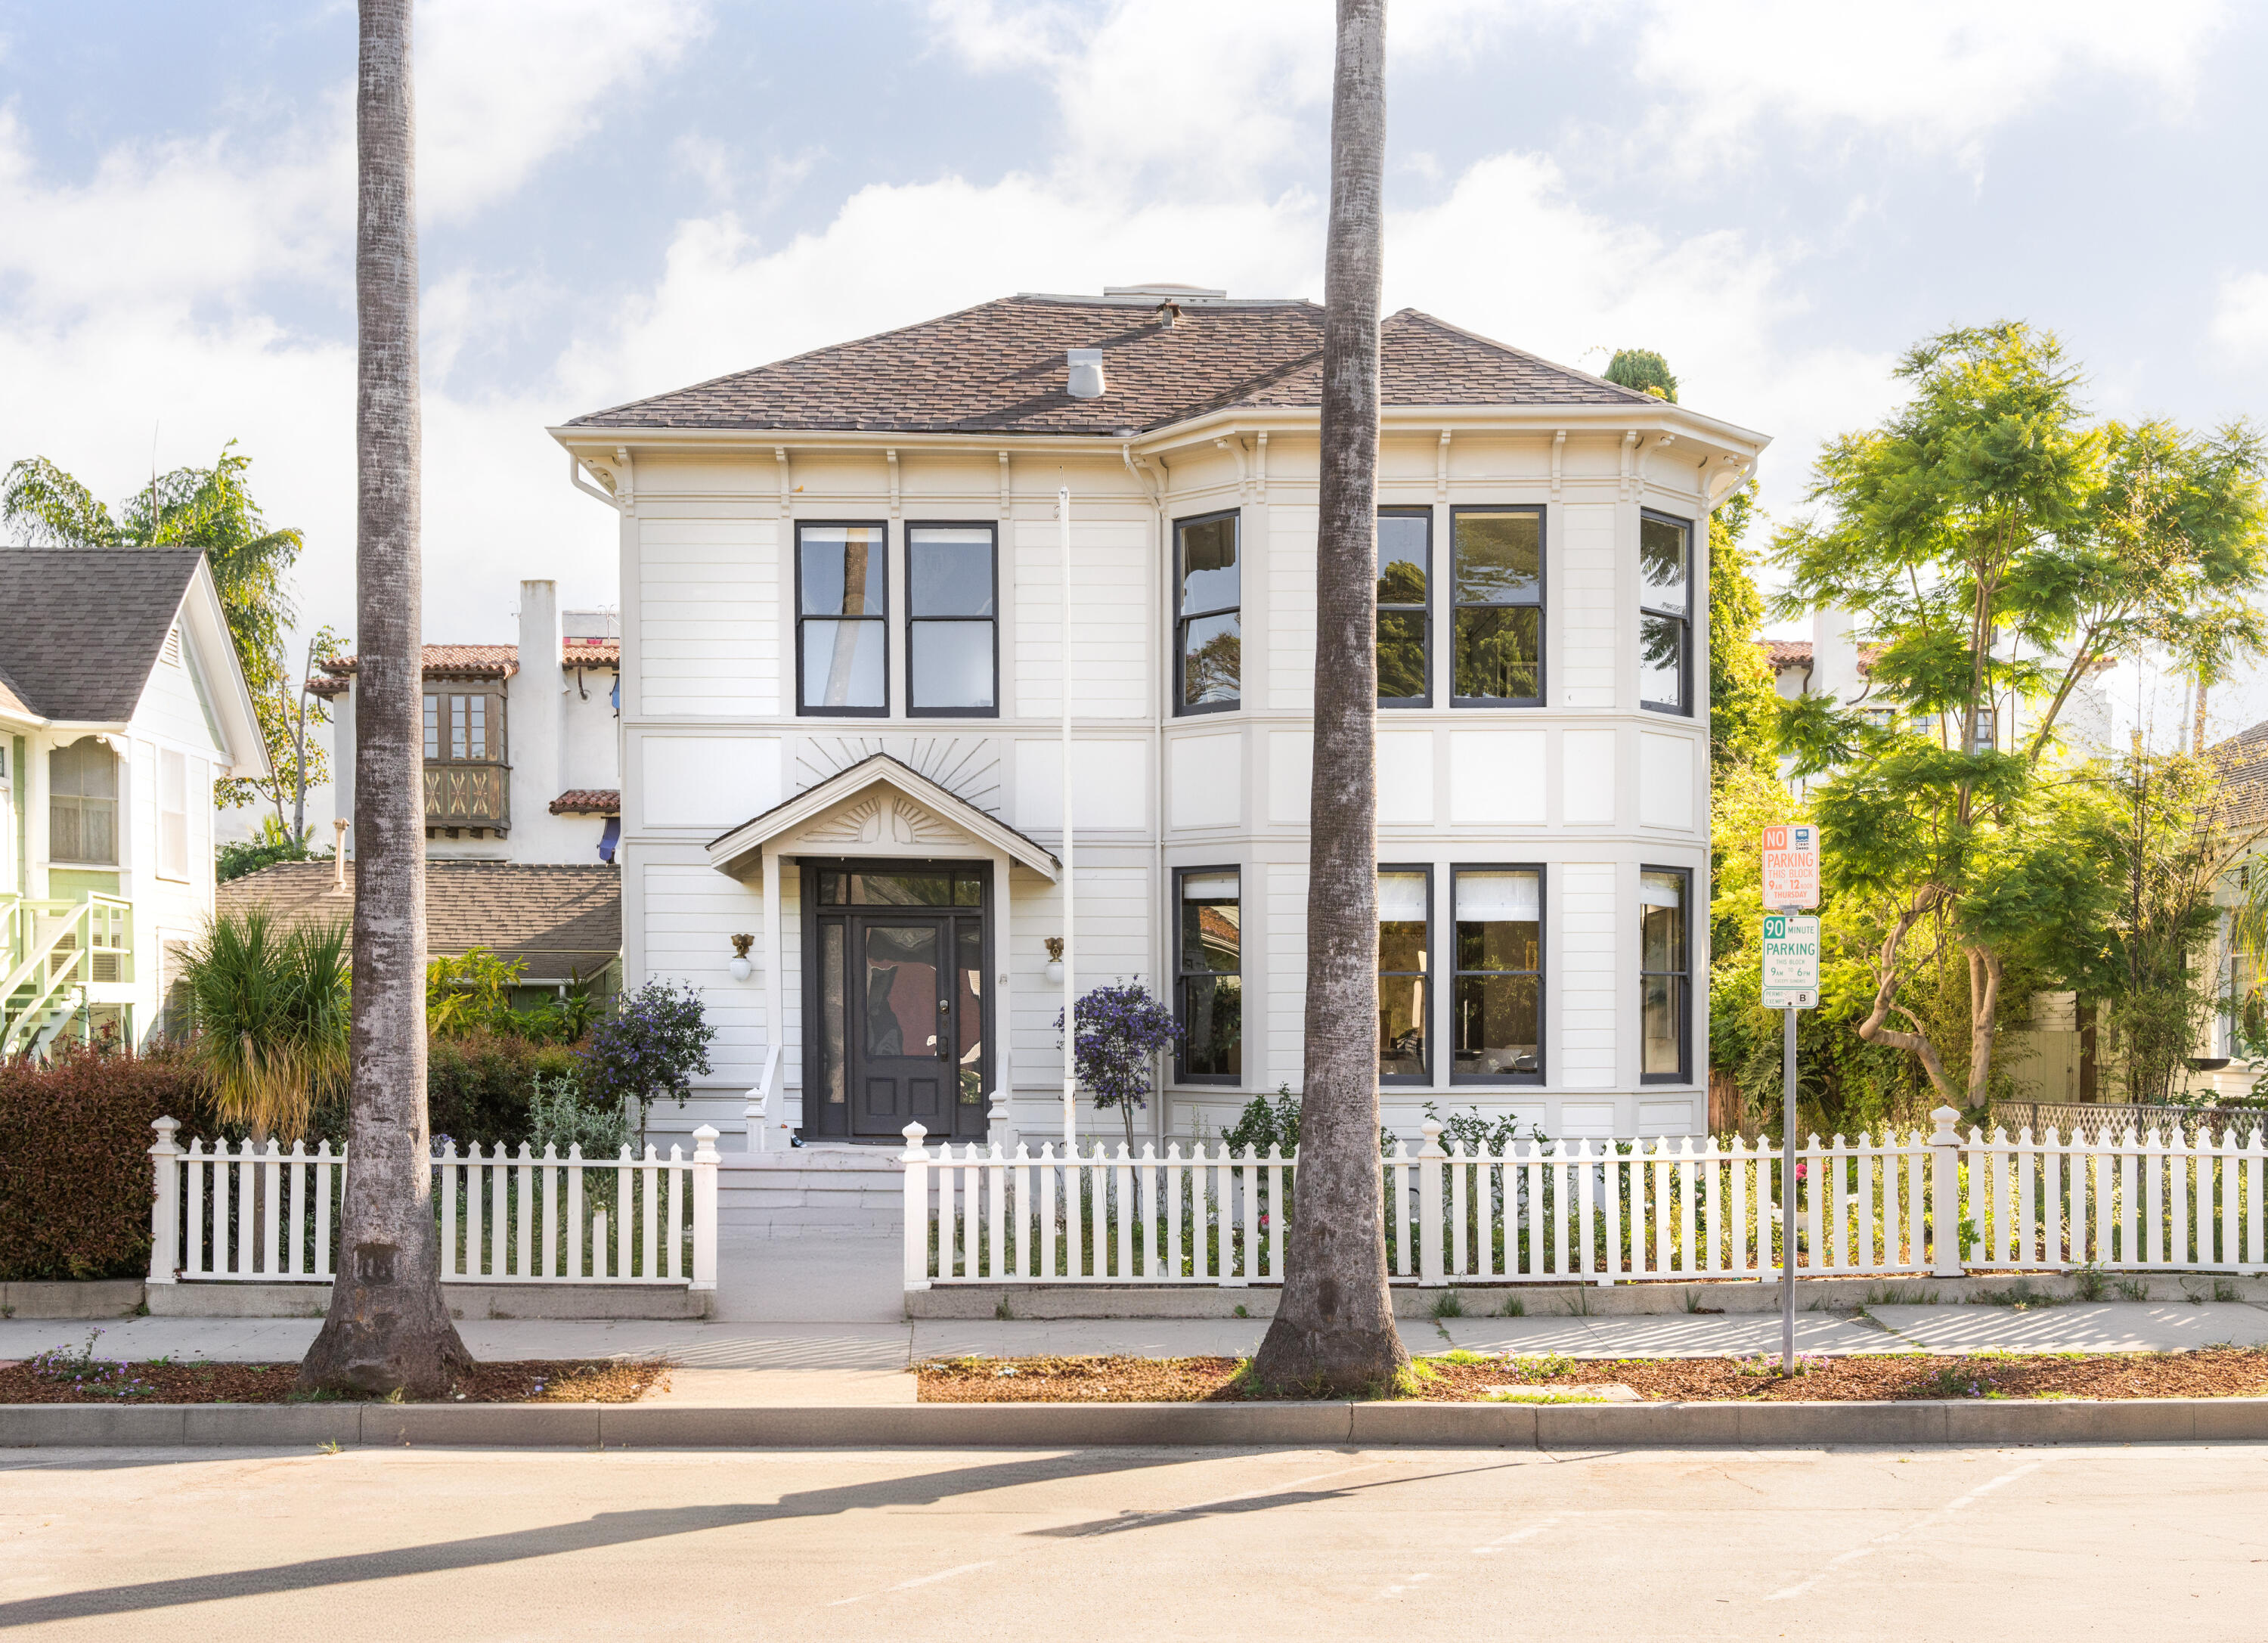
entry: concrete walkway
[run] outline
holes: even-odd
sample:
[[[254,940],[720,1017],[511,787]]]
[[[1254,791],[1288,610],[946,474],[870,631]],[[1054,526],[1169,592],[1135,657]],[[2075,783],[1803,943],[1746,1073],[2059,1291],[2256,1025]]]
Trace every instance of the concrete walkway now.
[[[666,1358],[678,1366],[663,1401],[723,1406],[911,1403],[916,1390],[907,1366],[935,1357],[1038,1355],[1250,1356],[1267,1327],[1263,1320],[906,1321],[875,1318],[832,1322],[787,1317],[699,1322],[468,1322],[460,1327],[468,1349],[482,1360],[555,1358]],[[2179,1351],[2210,1345],[2268,1345],[2268,1307],[2245,1303],[2117,1303],[2024,1309],[1987,1306],[1880,1307],[1863,1315],[1809,1313],[1798,1317],[1798,1351],[1826,1356],[1892,1352]],[[1712,1356],[1778,1351],[1778,1317],[1675,1315],[1650,1317],[1466,1318],[1403,1320],[1402,1334],[1413,1354],[1438,1354],[1451,1350],[1594,1358]],[[0,1360],[80,1343],[99,1326],[98,1354],[106,1358],[284,1361],[301,1357],[320,1326],[310,1319],[192,1319],[149,1317],[90,1323],[0,1320]],[[784,1310],[818,1309],[822,1298],[806,1287],[774,1295]]]

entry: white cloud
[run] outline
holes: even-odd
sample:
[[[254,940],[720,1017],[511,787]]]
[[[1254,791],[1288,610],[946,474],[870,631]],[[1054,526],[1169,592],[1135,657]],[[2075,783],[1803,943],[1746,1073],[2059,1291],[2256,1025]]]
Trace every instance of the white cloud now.
[[[2231,362],[2251,361],[2268,355],[2268,273],[2253,272],[2225,277],[2220,284],[2209,329],[2209,335],[2218,352]]]

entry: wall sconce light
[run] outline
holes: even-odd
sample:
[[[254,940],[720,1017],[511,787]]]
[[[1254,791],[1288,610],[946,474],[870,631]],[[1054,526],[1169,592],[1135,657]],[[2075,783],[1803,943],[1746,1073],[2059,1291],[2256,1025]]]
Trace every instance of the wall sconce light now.
[[[1060,984],[1064,979],[1064,939],[1060,937],[1045,938],[1044,945],[1049,956],[1043,973],[1046,980],[1051,984]]]
[[[734,955],[729,961],[727,969],[735,982],[747,983],[753,974],[753,967],[749,954],[755,937],[750,934],[734,934],[730,938],[734,949]]]

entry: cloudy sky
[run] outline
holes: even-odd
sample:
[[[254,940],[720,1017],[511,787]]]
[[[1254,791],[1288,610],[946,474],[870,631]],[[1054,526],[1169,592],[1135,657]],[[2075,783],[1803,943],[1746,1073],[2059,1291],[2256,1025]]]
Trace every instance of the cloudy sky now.
[[[428,638],[508,640],[519,578],[555,575],[571,605],[614,603],[611,514],[571,490],[545,425],[599,407],[1022,290],[1074,291],[1167,278],[1254,295],[1320,295],[1330,13],[1325,0],[423,0],[417,18],[424,313]],[[1393,0],[1388,298],[1594,371],[1618,345],[1660,349],[1695,407],[1771,433],[1766,505],[1792,512],[1818,440],[1884,411],[1897,350],[1940,327],[2014,315],[2056,328],[2088,367],[2096,409],[2210,425],[2252,411],[2268,354],[2268,216],[2250,208],[2268,136],[2268,7],[2179,0],[1837,6],[1764,0]],[[270,517],[309,533],[300,591],[308,618],[351,628],[351,4],[0,0],[0,460],[45,453],[111,497],[239,439]],[[2216,702],[2221,730],[2268,715],[2258,678]]]

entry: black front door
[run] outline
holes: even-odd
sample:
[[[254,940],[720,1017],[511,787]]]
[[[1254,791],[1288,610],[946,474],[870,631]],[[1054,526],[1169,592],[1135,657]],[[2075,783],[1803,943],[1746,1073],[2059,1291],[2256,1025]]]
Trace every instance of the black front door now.
[[[984,1133],[989,1079],[987,1044],[987,898],[983,870],[958,864],[845,864],[814,865],[805,876],[813,937],[806,947],[813,965],[806,1065],[815,1072],[804,1101],[806,1133],[882,1141],[899,1139],[908,1124],[920,1123],[932,1138],[979,1138]]]

